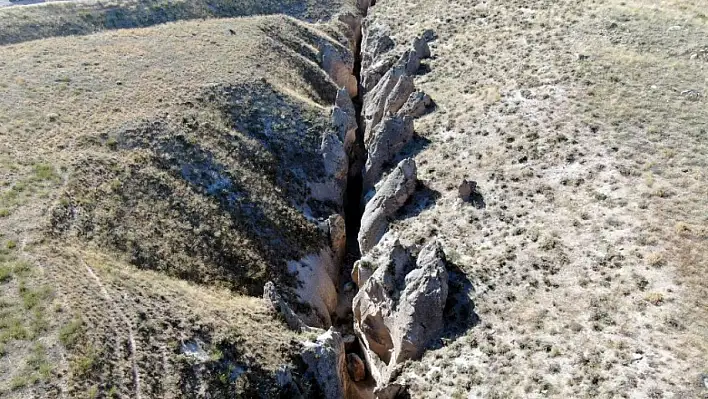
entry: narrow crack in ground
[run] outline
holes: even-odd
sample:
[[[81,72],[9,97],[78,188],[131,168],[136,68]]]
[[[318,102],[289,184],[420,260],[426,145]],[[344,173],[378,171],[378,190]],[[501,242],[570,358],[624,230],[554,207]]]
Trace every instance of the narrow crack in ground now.
[[[362,11],[362,20],[360,25],[354,52],[354,66],[353,73],[356,78],[358,87],[357,96],[353,99],[356,115],[357,128],[354,143],[349,154],[349,170],[344,201],[344,211],[346,231],[346,254],[342,268],[342,276],[345,284],[353,285],[351,274],[355,262],[361,258],[361,252],[359,247],[358,238],[363,212],[363,170],[367,155],[364,143],[364,124],[362,113],[365,91],[361,83],[362,79],[362,45],[364,33],[364,20],[368,13],[368,7]],[[346,354],[355,354],[361,359],[365,359],[362,345],[355,339],[353,343],[347,346]],[[348,316],[339,327],[342,331],[353,332],[353,325],[354,321],[353,314],[350,309]],[[374,381],[368,371],[369,365],[366,365],[367,371],[367,379],[358,383],[366,391],[373,392]],[[374,5],[375,1],[371,1],[370,7]]]

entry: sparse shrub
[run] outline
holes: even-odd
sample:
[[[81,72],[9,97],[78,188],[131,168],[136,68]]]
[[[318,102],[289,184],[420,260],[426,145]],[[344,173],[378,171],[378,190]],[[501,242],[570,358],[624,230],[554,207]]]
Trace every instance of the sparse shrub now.
[[[2,264],[4,265],[0,265],[0,283],[4,283],[10,281],[12,278],[13,273],[12,268],[8,265]]]
[[[18,277],[25,277],[29,275],[32,269],[31,265],[28,262],[24,261],[17,261],[12,264],[12,269],[14,274]]]
[[[54,180],[58,180],[59,176],[56,171],[56,170],[52,165],[46,164],[35,164],[33,170],[34,168],[34,175],[35,180],[41,181]]]
[[[656,253],[650,253],[646,258],[648,265],[652,266],[653,267],[661,267],[666,265],[666,260],[663,254],[658,252],[654,252]]]
[[[65,347],[70,349],[74,347],[83,332],[83,322],[81,318],[76,318],[65,325],[60,329],[59,333],[59,337],[60,341]]]
[[[691,229],[689,225],[683,222],[677,222],[675,226],[675,230],[678,235],[683,237],[691,233]]]
[[[0,317],[0,343],[7,342],[11,340],[24,340],[28,338],[29,334],[23,324],[21,320],[17,318],[10,315]]]
[[[73,360],[71,364],[71,371],[74,376],[79,377],[85,377],[93,370],[96,365],[98,358],[98,356],[93,348],[89,348],[86,354],[78,357]]]
[[[98,396],[99,391],[97,386],[93,386],[91,387],[90,387],[87,393],[88,398],[93,399],[97,398]]]
[[[655,306],[659,306],[663,304],[664,302],[664,296],[663,294],[654,292],[655,293],[649,293],[644,299]]]
[[[28,287],[24,281],[20,281],[19,291],[22,298],[24,307],[28,310],[33,310],[38,306],[45,300],[50,297],[51,293],[51,288],[44,286],[37,288],[32,288]]]

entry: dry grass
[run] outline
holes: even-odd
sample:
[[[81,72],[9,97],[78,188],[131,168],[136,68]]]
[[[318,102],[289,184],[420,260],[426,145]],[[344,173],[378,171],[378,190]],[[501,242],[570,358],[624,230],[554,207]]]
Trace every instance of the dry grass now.
[[[71,314],[60,331],[60,343],[72,351],[67,361],[57,366],[60,377],[52,380],[54,384],[67,383],[70,393],[87,391],[93,387],[101,387],[102,392],[112,389],[119,395],[132,396],[134,391],[133,363],[137,368],[142,391],[163,395],[185,395],[201,387],[217,395],[225,389],[245,394],[264,393],[275,388],[273,373],[277,367],[289,363],[297,347],[290,342],[297,338],[269,313],[261,299],[235,296],[227,290],[196,285],[149,271],[136,271],[132,266],[115,260],[116,256],[52,247],[39,255],[55,278],[57,289],[64,303],[72,304]],[[222,381],[221,375],[232,365],[245,368],[247,373],[243,381]],[[198,345],[200,353],[188,352],[191,344]],[[197,360],[201,353],[211,359],[205,362]],[[129,349],[130,336],[133,340],[133,349]],[[86,272],[89,267],[93,275]]]
[[[85,35],[107,30],[146,27],[176,21],[274,14],[282,14],[309,20],[327,19],[349,2],[336,0],[315,1],[299,0],[220,0],[216,1],[190,0],[78,0],[80,1],[54,2],[31,6],[0,8],[0,45],[57,36]]]
[[[318,66],[316,47],[325,40],[339,47],[336,25],[310,25],[285,16],[264,17],[181,22],[142,29],[126,29],[81,36],[24,41],[27,25],[12,25],[21,43],[0,46],[0,227],[0,245],[38,269],[37,277],[20,284],[12,267],[0,267],[1,289],[13,293],[13,303],[3,312],[3,356],[22,367],[1,372],[0,389],[12,396],[58,397],[83,395],[133,397],[138,389],[145,395],[178,396],[202,391],[219,398],[231,395],[274,396],[274,369],[293,363],[293,335],[266,310],[261,300],[240,294],[260,295],[264,282],[274,278],[286,286],[291,280],[282,271],[285,262],[324,245],[325,239],[316,224],[302,214],[305,205],[314,213],[328,211],[329,204],[310,203],[305,182],[322,174],[318,151],[322,132],[329,127],[329,109],[336,87]],[[93,14],[99,2],[1,10],[2,24],[15,24],[12,14],[41,24],[53,11],[73,17],[73,6]],[[170,7],[201,7],[195,2],[170,2]],[[46,28],[30,35],[51,35],[56,26],[47,23]],[[253,7],[256,3],[233,2],[232,7]],[[37,322],[36,308],[49,325]],[[276,7],[276,3],[258,3],[259,7]],[[232,376],[244,368],[243,379]],[[317,6],[301,12],[319,12]],[[18,317],[24,307],[33,310]]]
[[[482,323],[440,350],[431,352],[404,374],[416,397],[464,396],[495,397],[595,397],[599,396],[694,397],[704,394],[697,378],[705,371],[708,310],[705,303],[706,235],[699,227],[708,223],[707,156],[706,136],[708,77],[703,51],[708,25],[701,2],[556,2],[533,0],[495,3],[462,0],[400,3],[380,1],[372,11],[375,19],[390,25],[400,45],[429,27],[438,34],[428,72],[418,77],[416,84],[432,96],[439,109],[416,123],[417,132],[432,142],[416,159],[427,187],[443,195],[417,218],[402,220],[394,227],[410,244],[438,236],[475,285],[477,311]],[[456,199],[456,188],[464,178],[476,181],[487,207],[479,210]]]
[[[8,224],[24,219],[14,209],[28,203],[37,180],[51,185],[60,182],[59,171],[66,171],[65,193],[52,212],[52,227],[57,234],[77,234],[126,252],[134,264],[201,282],[220,280],[252,294],[259,291],[266,280],[277,278],[279,265],[323,244],[320,232],[297,209],[306,205],[316,211],[318,204],[306,204],[305,180],[317,180],[320,133],[327,128],[329,110],[324,105],[333,100],[334,86],[316,65],[315,52],[298,47],[297,40],[316,48],[316,41],[329,40],[313,29],[281,16],[258,19],[224,20],[167,25],[148,30],[129,30],[75,38],[55,38],[0,48],[5,67],[0,82],[4,88],[0,133],[8,144],[0,149],[5,157],[22,162],[4,168],[12,185],[3,188],[2,208],[14,213]],[[300,171],[289,168],[294,162],[301,163]],[[291,155],[290,149],[299,148],[300,154]],[[300,93],[297,98],[283,93]],[[200,231],[205,224],[211,232]]]

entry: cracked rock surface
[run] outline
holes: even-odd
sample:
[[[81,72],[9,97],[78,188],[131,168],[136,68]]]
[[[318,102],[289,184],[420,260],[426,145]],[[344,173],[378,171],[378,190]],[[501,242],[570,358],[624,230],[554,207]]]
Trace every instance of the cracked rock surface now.
[[[373,266],[377,269],[364,284],[354,300],[355,332],[366,348],[365,352],[373,375],[379,386],[385,386],[390,382],[394,368],[407,360],[419,358],[431,340],[438,337],[443,327],[442,316],[448,293],[448,276],[441,247],[438,242],[431,242],[422,249],[415,261],[409,256],[405,256],[405,251],[396,240],[387,250],[391,255],[388,259]]]
[[[400,162],[386,178],[371,200],[367,203],[362,217],[358,240],[362,254],[369,252],[379,241],[388,230],[389,220],[405,203],[415,190],[417,178],[417,170],[415,162],[411,157]]]

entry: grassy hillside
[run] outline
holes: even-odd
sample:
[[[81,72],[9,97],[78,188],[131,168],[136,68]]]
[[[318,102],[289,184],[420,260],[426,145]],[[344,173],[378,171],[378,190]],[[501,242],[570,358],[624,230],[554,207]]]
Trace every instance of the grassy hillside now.
[[[283,14],[311,21],[327,19],[344,6],[348,2],[339,0],[316,1],[312,0],[198,0],[194,1],[178,0],[80,0],[78,1],[52,2],[29,6],[0,8],[0,45],[57,36],[83,35],[106,30],[144,27],[183,20],[234,17],[273,14]]]
[[[276,367],[293,362],[293,335],[267,312],[261,300],[238,294],[260,295],[267,279],[289,284],[284,264],[326,244],[317,224],[303,215],[305,207],[315,217],[328,214],[331,205],[309,201],[304,182],[317,179],[323,166],[318,151],[322,133],[329,129],[329,112],[337,89],[318,65],[315,49],[322,40],[337,43],[314,27],[284,16],[183,22],[144,29],[127,29],[76,37],[49,38],[0,47],[0,177],[0,242],[2,246],[0,281],[3,298],[0,308],[0,392],[7,397],[60,397],[86,394],[90,397],[193,396],[202,391],[218,397],[273,394]]]

